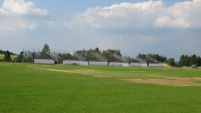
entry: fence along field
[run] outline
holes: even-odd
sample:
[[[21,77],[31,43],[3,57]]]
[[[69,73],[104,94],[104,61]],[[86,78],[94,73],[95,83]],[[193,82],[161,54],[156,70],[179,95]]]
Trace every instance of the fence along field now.
[[[0,112],[4,113],[13,112],[11,113],[34,112],[69,112],[74,113],[78,112],[97,113],[109,113],[111,112],[120,113],[124,112],[129,113],[143,113],[148,112],[187,113],[191,112],[196,113],[201,113],[201,100],[200,96],[201,94],[200,86],[201,82],[200,78],[201,70],[199,69],[164,68],[133,68],[94,66],[73,66],[51,65],[26,64],[4,63],[0,63]],[[154,82],[161,80],[162,82],[166,79],[172,84],[159,84]],[[176,80],[183,80],[191,82],[177,84]],[[139,80],[150,81],[152,82],[139,82]]]

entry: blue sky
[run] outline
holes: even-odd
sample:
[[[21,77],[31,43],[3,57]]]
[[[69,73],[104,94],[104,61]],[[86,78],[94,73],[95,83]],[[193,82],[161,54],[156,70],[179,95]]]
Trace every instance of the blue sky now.
[[[13,52],[19,53],[23,48],[28,49],[41,49],[46,42],[52,50],[63,51],[74,51],[80,49],[88,49],[98,47],[102,50],[109,49],[120,49],[123,54],[153,53],[167,56],[168,58],[173,57],[178,60],[181,54],[187,54],[189,55],[194,54],[201,56],[200,46],[201,40],[201,0],[124,0],[104,0],[98,1],[90,0],[80,1],[76,0],[72,1],[68,0],[51,0],[47,1],[43,0],[0,0],[0,49],[5,50],[9,50]]]

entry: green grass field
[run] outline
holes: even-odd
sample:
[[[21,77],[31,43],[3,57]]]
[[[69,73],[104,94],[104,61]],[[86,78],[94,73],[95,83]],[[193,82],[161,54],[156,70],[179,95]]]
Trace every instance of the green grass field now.
[[[11,61],[15,61],[13,60],[18,56],[14,55],[11,55]],[[0,60],[3,60],[4,58],[4,54],[0,54]]]
[[[201,111],[201,70],[199,69],[164,68],[142,68],[108,67],[74,66],[52,65],[22,64],[7,63],[0,63],[0,113],[200,113]]]
[[[0,54],[0,59],[3,59],[4,57],[4,55],[2,54]]]

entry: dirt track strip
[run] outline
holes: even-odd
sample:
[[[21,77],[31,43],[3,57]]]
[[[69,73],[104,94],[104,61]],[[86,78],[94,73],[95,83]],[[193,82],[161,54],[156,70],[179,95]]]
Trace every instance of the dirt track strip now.
[[[46,69],[49,71],[53,71],[62,72],[71,73],[84,74],[92,74],[97,72],[94,70],[85,69],[81,70],[66,70],[52,69]]]
[[[158,85],[175,86],[201,86],[201,78],[186,78],[170,77],[165,77],[163,78],[153,78],[139,79],[135,78],[127,79],[121,79],[124,80],[131,82],[138,83],[155,84]]]

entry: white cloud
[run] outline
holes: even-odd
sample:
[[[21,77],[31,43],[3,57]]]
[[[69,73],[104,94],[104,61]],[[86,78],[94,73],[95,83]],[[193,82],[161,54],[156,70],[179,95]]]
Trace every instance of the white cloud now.
[[[40,23],[42,18],[40,17],[40,19],[37,19],[38,16],[47,16],[48,15],[48,11],[44,9],[38,8],[34,5],[34,3],[30,1],[26,2],[25,0],[4,0],[3,4],[0,7],[0,28],[0,35],[10,35],[16,33],[22,32],[24,31],[36,29]],[[33,18],[29,18],[30,14],[32,16],[30,17],[35,17]]]
[[[201,0],[196,0],[184,2],[179,2],[174,4],[174,5],[167,7],[164,5],[163,1],[154,1],[150,0],[150,1],[138,3],[125,3],[115,4],[110,6],[102,7],[89,8],[84,12],[75,16],[72,23],[81,24],[85,24],[89,25],[93,28],[102,29],[137,29],[153,27],[160,28],[168,27],[169,28],[200,28],[201,26]]]
[[[6,20],[1,19],[0,22],[0,26],[4,26],[2,27],[0,27],[0,35],[12,34],[14,32],[27,30],[31,30],[36,28],[37,27],[37,23],[35,23],[35,22],[23,19],[20,19],[14,18],[12,19],[4,19]]]
[[[25,0],[4,0],[3,5],[1,7],[3,8],[0,8],[0,14],[11,15],[21,15],[34,14],[38,15],[45,16],[49,13],[47,12],[49,11],[35,7],[34,3],[30,1],[28,2],[23,1]]]
[[[157,18],[155,22],[157,26],[162,27],[185,28],[194,28],[201,27],[201,8],[201,0],[194,0],[192,1],[188,1],[184,2],[176,3],[172,6],[168,7],[165,11],[164,14]]]
[[[157,16],[161,9],[165,8],[164,7],[163,3],[160,1],[147,1],[149,2],[139,3],[125,3],[115,4],[111,6],[104,7],[100,7],[90,8],[88,9],[83,13],[77,16],[76,18],[79,18],[88,24],[89,24],[94,28],[125,28],[129,27],[134,28],[139,28],[150,26],[150,21],[153,21]]]

